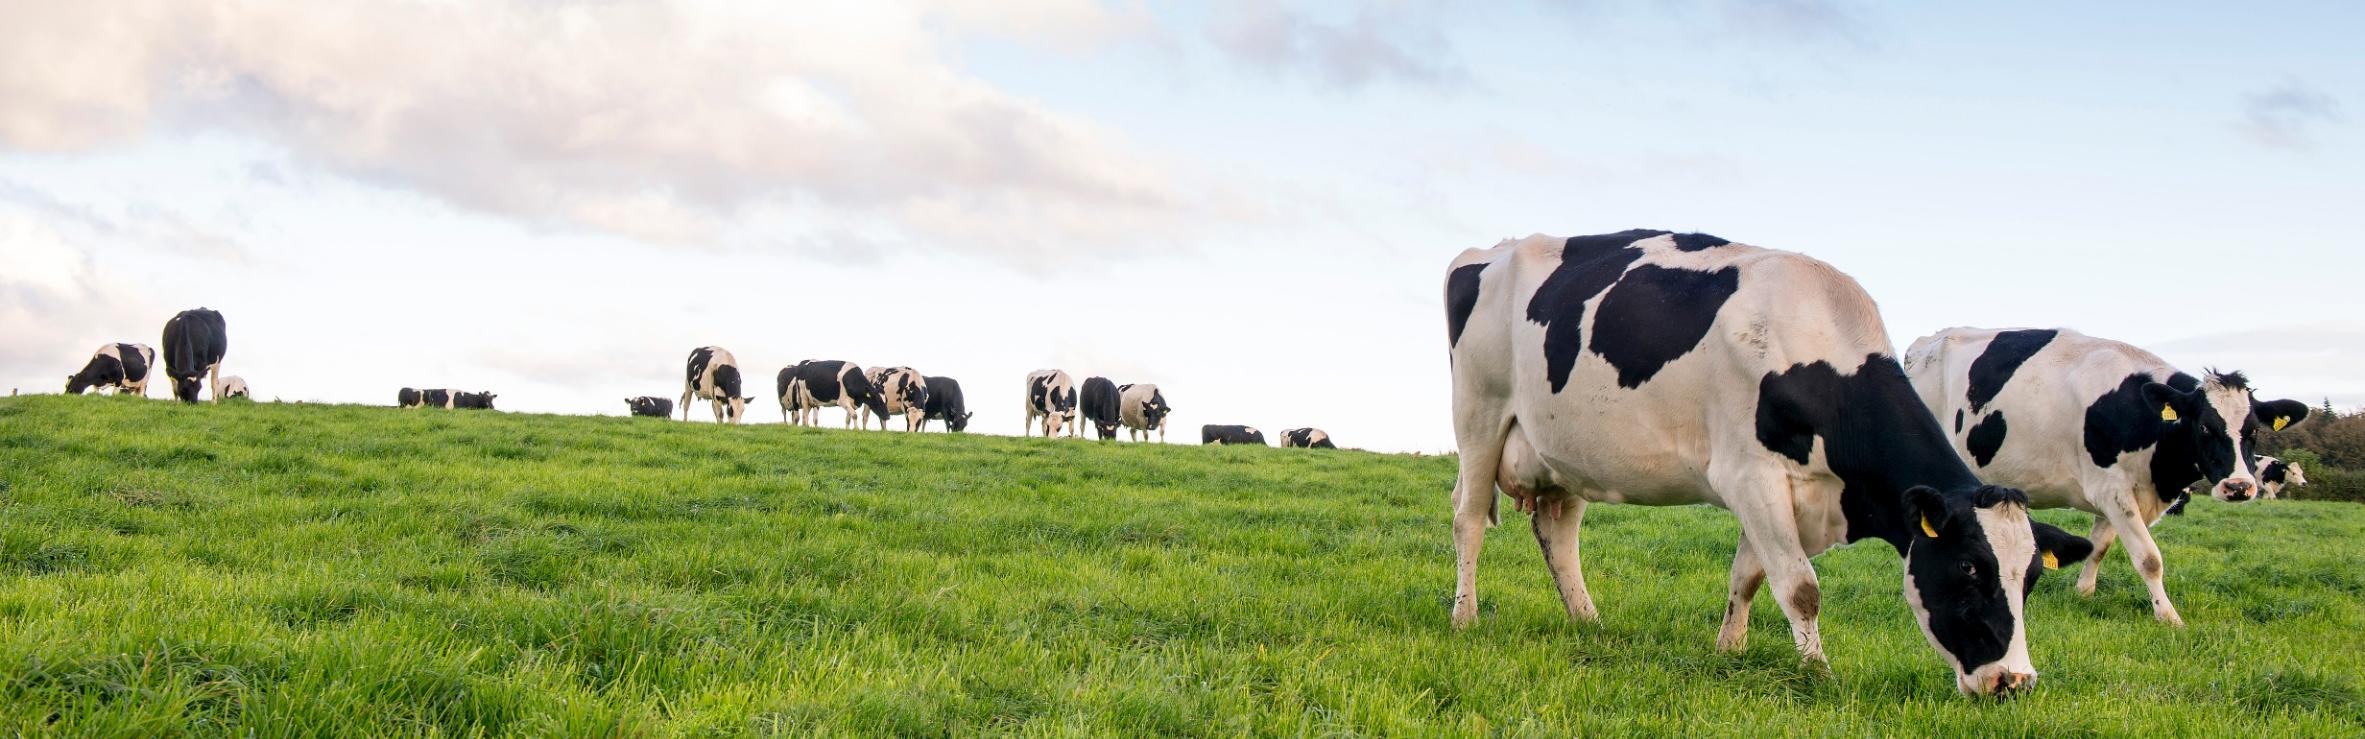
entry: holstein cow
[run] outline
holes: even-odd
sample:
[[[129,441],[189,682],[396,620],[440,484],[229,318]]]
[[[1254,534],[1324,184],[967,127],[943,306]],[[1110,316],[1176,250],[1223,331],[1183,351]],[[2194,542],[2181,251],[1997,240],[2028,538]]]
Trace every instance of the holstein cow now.
[[[2194,483],[2207,481],[2212,496],[2227,502],[2244,502],[2258,495],[2258,481],[2248,462],[2251,436],[2262,426],[2280,429],[2304,419],[2309,409],[2297,401],[2257,402],[2242,374],[2210,372],[2204,380],[2178,371],[2157,356],[2128,344],[2057,329],[1996,330],[1952,328],[1914,342],[1905,362],[1925,406],[1952,423],[1953,448],[1987,479],[2024,488],[2037,507],[2072,507],[2097,515],[2092,553],[2078,579],[2080,593],[2092,593],[2102,558],[2117,535],[2125,534],[2128,554],[2148,589],[2156,618],[2180,626],[2183,621],[2164,590],[2164,562],[2149,529]]]
[[[1155,430],[1161,443],[1165,442],[1165,432],[1167,420],[1172,410],[1155,384],[1137,383],[1120,386],[1120,421],[1127,427],[1130,440],[1148,440],[1150,431]]]
[[[223,379],[222,391],[225,398],[250,398],[250,389],[241,376],[231,376]]]
[[[926,430],[926,420],[943,420],[949,432],[963,432],[974,413],[966,411],[961,386],[952,377],[925,377],[927,393],[922,429]]]
[[[1260,431],[1253,427],[1241,425],[1220,425],[1211,424],[1202,426],[1202,445],[1244,445],[1251,444],[1261,446],[1266,445],[1266,440]]]
[[[674,405],[672,400],[664,398],[648,396],[624,399],[632,416],[669,418]]]
[[[131,343],[111,343],[100,346],[82,370],[69,376],[66,388],[67,394],[80,394],[94,388],[113,390],[118,393],[130,393],[145,397],[148,384],[156,359],[155,350],[147,345]]]
[[[884,400],[870,383],[860,366],[840,360],[807,360],[783,369],[777,376],[776,384],[784,414],[790,422],[800,425],[817,425],[819,409],[835,405],[845,412],[845,426],[851,428],[859,423],[863,410],[884,419],[888,414]]]
[[[1741,529],[1718,648],[1735,651],[1745,644],[1751,600],[1769,577],[1804,660],[1827,665],[1819,632],[1820,593],[1811,557],[1839,543],[1877,538],[1903,556],[1903,595],[1924,635],[1954,670],[1957,687],[1966,694],[2014,693],[2034,685],[2023,603],[2046,562],[2085,556],[2084,540],[2029,519],[2021,492],[1983,484],[1945,444],[1938,422],[1918,402],[1893,353],[1874,302],[1850,277],[1803,255],[1736,244],[1707,235],[1638,230],[1566,239],[1539,235],[1464,252],[1450,264],[1444,286],[1460,470],[1454,494],[1457,577],[1451,620],[1462,628],[1478,618],[1476,567],[1500,486],[1526,512],[1569,616],[1597,618],[1579,563],[1579,529],[1587,503],[1712,504],[1734,512]]]
[[[227,349],[226,324],[222,314],[203,307],[181,312],[167,322],[162,335],[163,353],[168,375],[172,380],[175,397],[186,403],[197,403],[200,378],[208,379],[212,403],[220,400],[220,366]]]
[[[1062,370],[1046,369],[1030,373],[1027,377],[1026,429],[1022,431],[1022,436],[1032,435],[1038,418],[1042,419],[1041,430],[1046,438],[1058,436],[1063,425],[1067,427],[1069,437],[1078,435],[1073,423],[1076,414],[1077,396],[1071,377]]]
[[[1087,379],[1082,386],[1078,404],[1082,417],[1091,424],[1098,440],[1109,440],[1114,438],[1120,422],[1121,394],[1116,384],[1104,377],[1095,376]]]
[[[1281,434],[1281,446],[1287,448],[1332,449],[1336,448],[1327,433],[1320,429],[1308,427],[1284,430]]]
[[[907,431],[917,431],[924,419],[927,396],[926,377],[908,367],[872,368],[865,371],[865,377],[880,399],[885,412],[874,414],[866,407],[863,413],[863,427],[867,428],[869,418],[876,416],[882,430],[886,430],[888,417],[895,415],[903,415],[907,422]]]
[[[405,408],[423,407],[425,403],[424,391],[409,387],[403,387],[398,392],[398,407]]]
[[[741,374],[734,355],[722,347],[708,346],[693,350],[688,356],[685,389],[679,402],[684,421],[688,419],[691,400],[695,397],[711,401],[718,424],[727,422],[735,424],[742,423],[747,399],[741,395]]]
[[[460,409],[473,409],[494,410],[493,402],[497,395],[488,391],[479,393],[461,392],[453,393],[450,407]]]
[[[2269,456],[2254,457],[2253,466],[2257,472],[2263,499],[2277,499],[2286,487],[2301,487],[2308,484],[2303,467]]]

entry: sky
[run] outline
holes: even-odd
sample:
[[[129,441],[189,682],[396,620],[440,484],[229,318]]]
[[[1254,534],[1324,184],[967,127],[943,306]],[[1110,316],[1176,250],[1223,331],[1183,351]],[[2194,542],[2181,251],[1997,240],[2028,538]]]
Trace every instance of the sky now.
[[[150,343],[179,309],[220,309],[232,336],[223,372],[246,377],[259,399],[390,404],[400,386],[493,390],[505,411],[622,415],[626,396],[678,397],[686,353],[705,344],[732,349],[750,378],[751,422],[778,422],[772,375],[803,358],[908,366],[963,382],[977,433],[1019,433],[1023,376],[1039,367],[1160,385],[1175,410],[1172,441],[1190,443],[1201,423],[1324,427],[1344,446],[1435,453],[1452,449],[1441,293],[1446,264],[1462,250],[1534,233],[1574,235],[1641,227],[1696,231],[1816,256],[1855,276],[1879,302],[1896,346],[1948,326],[2063,326],[2148,347],[2182,368],[2246,369],[2264,396],[2365,406],[2365,290],[2365,254],[2352,241],[2365,220],[2365,54],[2354,53],[2365,3],[1861,3],[1838,0],[1573,0],[1525,3],[1030,0],[906,2],[55,2],[0,1],[0,385],[51,393],[104,342]]]

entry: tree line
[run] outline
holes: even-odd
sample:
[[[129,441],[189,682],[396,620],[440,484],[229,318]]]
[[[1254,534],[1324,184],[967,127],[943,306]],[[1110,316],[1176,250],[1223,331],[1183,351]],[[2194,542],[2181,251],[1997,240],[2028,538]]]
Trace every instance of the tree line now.
[[[2284,490],[2284,497],[2365,502],[2365,411],[2339,412],[2328,399],[2304,422],[2278,432],[2262,432],[2255,449],[2298,465],[2304,470],[2309,482],[2308,486]]]

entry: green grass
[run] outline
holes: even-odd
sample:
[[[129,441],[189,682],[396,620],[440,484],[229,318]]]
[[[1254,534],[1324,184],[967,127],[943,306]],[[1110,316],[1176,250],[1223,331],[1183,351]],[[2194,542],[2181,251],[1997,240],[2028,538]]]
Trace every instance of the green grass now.
[[[2159,528],[2186,630],[2155,624],[2133,571],[2115,554],[2097,596],[2081,599],[2058,572],[2031,599],[2040,688],[2011,702],[1962,699],[1901,603],[1894,553],[1879,545],[1844,548],[1818,559],[1833,677],[1801,669],[1770,597],[1756,604],[1751,647],[1734,656],[1712,650],[1736,523],[1718,509],[1598,506],[1589,511],[1584,549],[1602,623],[1567,623],[1519,514],[1489,536],[1480,625],[1460,634],[1448,629],[1450,458],[687,424],[663,421],[305,405],[190,406],[110,397],[0,399],[0,734],[631,734],[1567,735],[1620,733],[2329,736],[2365,732],[2365,506],[2287,501],[2238,507],[2203,500]],[[2048,511],[2043,517],[2084,531],[2083,516]]]

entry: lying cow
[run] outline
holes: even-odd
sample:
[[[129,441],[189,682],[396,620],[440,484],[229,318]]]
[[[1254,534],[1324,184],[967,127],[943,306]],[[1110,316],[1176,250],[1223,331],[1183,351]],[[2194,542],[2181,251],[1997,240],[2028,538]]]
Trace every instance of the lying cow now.
[[[1033,371],[1027,376],[1026,425],[1021,436],[1031,436],[1040,417],[1042,434],[1047,438],[1058,436],[1062,427],[1066,426],[1070,438],[1077,435],[1074,422],[1077,405],[1077,396],[1071,377],[1063,371],[1055,369]]]
[[[1120,422],[1127,428],[1130,440],[1146,441],[1151,431],[1156,431],[1160,442],[1164,443],[1167,420],[1172,410],[1156,385],[1147,383],[1120,385]]]
[[[710,401],[718,423],[742,424],[747,398],[740,395],[742,389],[741,374],[734,355],[722,347],[708,346],[693,350],[687,357],[685,388],[678,404],[683,413],[683,420],[687,421],[692,398],[702,398]]]
[[[2299,465],[2272,457],[2260,455],[2253,460],[2259,481],[2263,499],[2277,499],[2286,488],[2307,486],[2308,482],[2303,468]]]
[[[1708,503],[1734,512],[1741,529],[1718,648],[1737,651],[1745,642],[1752,598],[1769,579],[1804,660],[1826,665],[1819,628],[1821,595],[1811,557],[1839,543],[1874,539],[1890,544],[1903,559],[1903,595],[1915,620],[1968,695],[2017,692],[2034,685],[2022,600],[2048,562],[2083,558],[2084,540],[2030,519],[2022,492],[1984,484],[1944,442],[1944,431],[1916,398],[1894,356],[1876,307],[1855,281],[1824,263],[1792,253],[1739,245],[1707,235],[1637,230],[1564,239],[1540,235],[1464,252],[1449,265],[1444,286],[1459,467],[1452,528],[1457,556],[1452,622],[1467,627],[1478,618],[1477,568],[1485,531],[1494,519],[1498,486],[1526,510],[1567,612],[1575,620],[1597,617],[1579,565],[1579,529],[1586,506],[1595,502],[1670,505]]]
[[[146,397],[148,384],[156,359],[156,351],[144,344],[126,343],[113,343],[100,346],[83,369],[69,377],[66,387],[67,394],[81,394],[90,389],[103,389]]]
[[[2164,562],[2149,529],[2193,484],[2206,481],[2214,498],[2239,503],[2258,496],[2258,480],[2249,463],[2251,438],[2261,426],[2279,430],[2307,418],[2306,404],[2288,400],[2258,402],[2241,373],[2210,373],[2203,379],[2180,372],[2155,355],[2128,344],[2057,329],[1994,330],[1955,327],[1916,341],[1908,351],[1906,366],[1926,408],[1951,421],[1953,448],[1985,478],[2024,489],[2035,506],[2076,508],[2097,515],[2092,553],[2077,582],[2080,593],[2092,593],[2102,558],[2118,534],[2125,534],[2127,553],[2148,590],[2156,619],[2179,626],[2184,623],[2164,588]]]
[[[1287,429],[1281,433],[1281,446],[1285,448],[1336,449],[1327,433],[1319,428],[1303,428]]]
[[[672,400],[664,398],[649,396],[642,396],[624,399],[627,404],[630,415],[638,417],[647,417],[670,418],[674,405]]]
[[[963,432],[974,413],[966,411],[961,386],[952,377],[925,377],[927,397],[921,429],[925,430],[927,420],[942,420],[950,432]]]
[[[224,398],[250,398],[250,389],[242,377],[234,375],[223,379],[222,393]]]
[[[1109,440],[1114,438],[1120,422],[1121,394],[1116,384],[1104,377],[1089,377],[1083,384],[1077,403],[1077,407],[1084,420],[1091,424],[1098,440]]]
[[[785,420],[798,425],[817,425],[819,409],[835,405],[844,411],[846,428],[854,428],[860,421],[862,412],[866,411],[883,419],[889,415],[884,400],[870,382],[861,366],[838,360],[807,360],[782,369],[777,376],[776,383]]]
[[[1202,426],[1202,445],[1251,445],[1264,446],[1267,442],[1261,431],[1251,426],[1237,425],[1220,425],[1211,424]]]
[[[220,399],[220,367],[227,350],[226,322],[219,312],[202,307],[181,312],[168,321],[162,336],[163,354],[167,369],[166,375],[172,379],[175,397],[186,403],[196,403],[199,395],[201,377],[207,380],[212,402],[218,403]]]
[[[885,412],[875,414],[864,408],[862,427],[867,428],[869,419],[875,416],[880,424],[880,430],[886,430],[888,417],[895,415],[903,415],[907,423],[907,431],[918,431],[924,419],[927,396],[926,377],[908,367],[872,368],[865,371],[865,378],[878,395]]]

